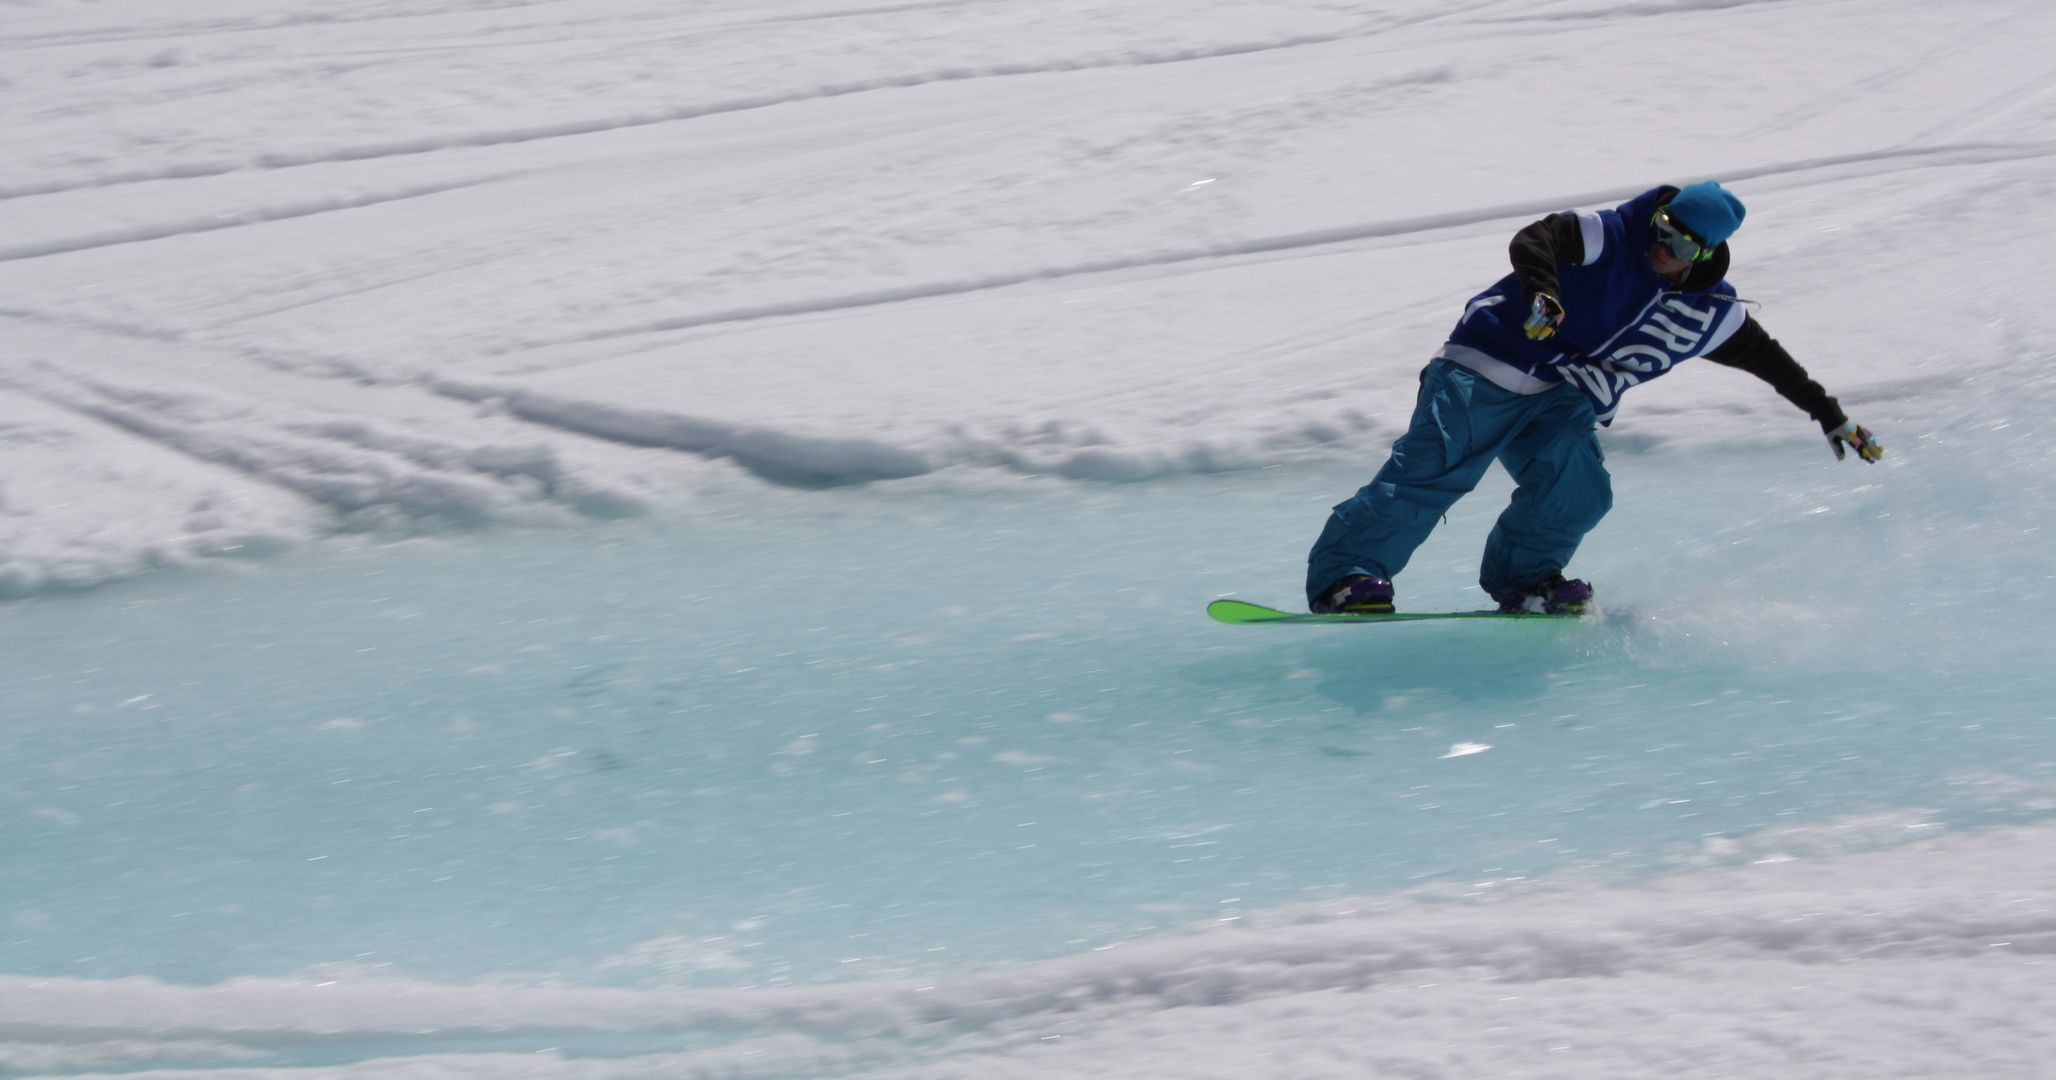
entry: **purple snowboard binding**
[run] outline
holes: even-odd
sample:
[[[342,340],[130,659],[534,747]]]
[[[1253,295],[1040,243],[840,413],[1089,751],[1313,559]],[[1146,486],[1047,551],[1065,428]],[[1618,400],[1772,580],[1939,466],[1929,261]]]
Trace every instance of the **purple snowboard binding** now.
[[[1527,588],[1507,593],[1494,594],[1499,613],[1556,614],[1583,614],[1595,593],[1587,582],[1576,579],[1565,579],[1560,572],[1553,572],[1550,576]]]
[[[1313,614],[1391,614],[1394,610],[1393,602],[1394,592],[1392,583],[1387,579],[1371,575],[1357,574],[1344,577],[1332,585],[1309,605]]]

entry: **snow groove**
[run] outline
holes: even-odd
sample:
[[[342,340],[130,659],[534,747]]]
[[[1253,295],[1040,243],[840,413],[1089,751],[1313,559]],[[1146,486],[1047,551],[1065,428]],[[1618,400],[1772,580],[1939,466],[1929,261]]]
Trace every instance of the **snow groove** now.
[[[239,162],[193,163],[79,179],[0,187],[0,200],[165,180],[202,178],[255,169],[280,169],[426,154],[444,150],[482,148],[598,134],[887,90],[912,88],[937,83],[1135,67],[1147,67],[1233,57],[1335,43],[1363,34],[1308,34],[1275,39],[1099,57],[952,67],[825,84],[801,91],[776,93],[525,127],[424,136],[305,151],[267,153]]]
[[[1227,242],[1179,250],[876,290],[840,296],[739,308],[599,329],[564,338],[535,340],[524,345],[531,348],[626,337],[762,319],[815,314],[952,296],[1078,276],[1170,266],[1196,261],[1272,253],[1463,227],[1514,217],[1546,213],[1590,202],[1617,201],[1634,192],[1604,192],[1563,199],[1517,203],[1486,208]]]
[[[1092,426],[1051,421],[1038,425],[1007,424],[975,430],[960,424],[942,426],[909,447],[870,438],[807,435],[760,425],[732,423],[653,408],[639,408],[552,391],[470,381],[442,380],[430,384],[436,392],[504,412],[525,421],[632,446],[664,448],[732,461],[765,480],[786,486],[821,488],[909,478],[952,466],[968,465],[1105,483],[1131,483],[1173,475],[1238,471],[1286,459],[1312,448],[1332,447],[1348,436],[1332,426],[1290,421],[1263,437],[1188,438],[1168,443],[1146,437],[1114,441]],[[1376,428],[1363,422],[1360,432]]]
[[[11,246],[0,246],[0,262],[14,261],[273,222],[402,201],[491,183],[504,178],[496,176],[451,183],[440,183],[351,196],[340,196],[268,206],[256,206],[195,219],[138,226],[75,237]]]
[[[1477,20],[1487,24],[1514,24],[1528,22],[1591,22],[1625,18],[1646,18],[1706,11],[1720,11],[1780,2],[1780,0],[1655,0],[1655,2],[1633,2],[1598,6],[1584,10],[1527,12]]]
[[[496,403],[520,419],[637,446],[666,448],[731,459],[762,478],[790,486],[823,487],[924,475],[934,466],[919,454],[870,439],[813,437],[650,410],[635,409],[530,391],[445,380],[432,384],[437,392],[467,401]]]
[[[1172,266],[1198,261],[1278,253],[1481,225],[1497,221],[1544,215],[1574,207],[1616,204],[1647,188],[1639,185],[1458,211],[1216,243],[1197,247],[888,288],[841,295],[735,308],[592,329],[576,335],[529,340],[517,348],[536,348],[614,339],[765,319],[819,314],[953,296],[1080,276]],[[1726,182],[1792,174],[1863,163],[1897,163],[1909,168],[2019,160],[2056,154],[2056,143],[1969,143],[1926,147],[1900,148],[1819,157],[1724,171],[1719,176],[1685,177],[1677,182],[1717,179]]]
[[[344,517],[372,512],[371,524],[390,512],[473,525],[514,516],[538,498],[559,502],[588,517],[631,516],[648,510],[644,499],[611,485],[593,481],[564,467],[555,448],[542,444],[462,443],[401,431],[358,418],[327,418],[272,402],[233,399],[183,390],[168,391],[43,371],[41,377],[9,378],[6,384],[52,404],[136,435],[194,460],[216,465],[293,493]]]
[[[226,429],[202,420],[177,421],[167,415],[171,408],[191,403],[156,401],[103,385],[91,387],[107,396],[104,400],[73,400],[69,405],[81,412],[204,461],[225,465],[346,513],[386,503],[412,513],[446,517],[459,522],[482,523],[500,499],[494,486],[480,479],[435,471],[407,469],[388,454],[357,451],[311,439],[259,434],[240,424]]]

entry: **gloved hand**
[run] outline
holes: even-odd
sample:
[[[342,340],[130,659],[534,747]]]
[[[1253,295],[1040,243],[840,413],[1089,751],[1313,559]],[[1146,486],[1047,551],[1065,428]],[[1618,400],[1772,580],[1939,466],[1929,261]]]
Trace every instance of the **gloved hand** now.
[[[1565,317],[1565,311],[1559,299],[1549,293],[1536,293],[1531,304],[1531,313],[1523,325],[1528,339],[1540,341],[1553,336]]]
[[[1846,449],[1853,449],[1861,459],[1868,463],[1875,463],[1883,456],[1884,448],[1867,429],[1850,421],[1828,432],[1827,436],[1838,461],[1846,456]]]

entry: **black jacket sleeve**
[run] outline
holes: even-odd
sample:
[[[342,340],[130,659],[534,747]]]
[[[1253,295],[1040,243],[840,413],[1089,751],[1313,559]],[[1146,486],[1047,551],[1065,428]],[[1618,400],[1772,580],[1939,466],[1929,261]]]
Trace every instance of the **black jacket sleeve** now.
[[[1559,265],[1584,263],[1585,257],[1582,229],[1575,214],[1554,213],[1521,229],[1511,242],[1509,252],[1514,271],[1524,290],[1524,301],[1531,303],[1535,294],[1543,292],[1560,297],[1561,290],[1555,268]]]
[[[1747,371],[1766,381],[1781,395],[1805,411],[1820,423],[1824,432],[1831,432],[1848,420],[1836,399],[1810,377],[1799,363],[1751,317],[1746,319],[1740,330],[1704,357],[1715,362]]]

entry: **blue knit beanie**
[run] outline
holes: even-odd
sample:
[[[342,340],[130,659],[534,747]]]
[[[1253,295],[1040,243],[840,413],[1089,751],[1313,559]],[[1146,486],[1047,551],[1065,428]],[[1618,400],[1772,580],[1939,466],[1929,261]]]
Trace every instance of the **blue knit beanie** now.
[[[1713,180],[1686,186],[1668,204],[1670,214],[1676,221],[1709,245],[1716,245],[1728,239],[1741,225],[1746,212],[1740,199]]]

